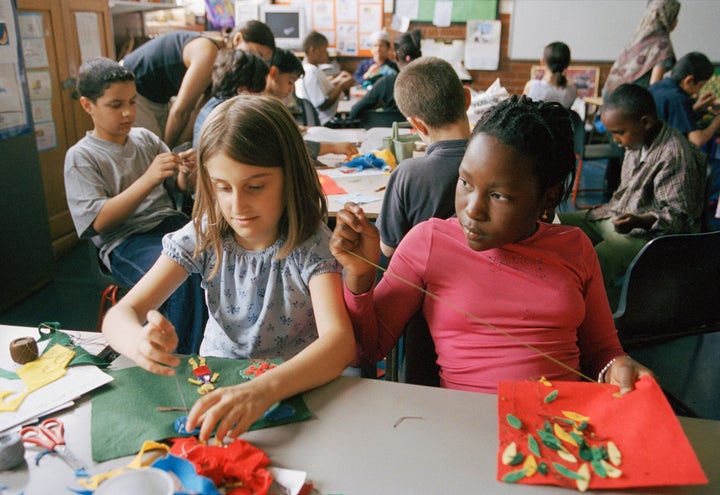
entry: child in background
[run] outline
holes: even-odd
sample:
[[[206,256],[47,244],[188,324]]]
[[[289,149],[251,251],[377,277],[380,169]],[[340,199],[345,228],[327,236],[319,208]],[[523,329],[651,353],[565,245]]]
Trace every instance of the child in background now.
[[[371,49],[372,57],[361,62],[356,69],[353,76],[357,85],[361,85],[366,88],[372,85],[376,80],[385,75],[390,75],[398,72],[398,67],[394,61],[390,58],[392,54],[389,34],[385,31],[377,31],[372,33],[371,38]]]
[[[304,76],[305,72],[301,61],[291,52],[281,48],[277,48],[273,55],[269,72],[266,79],[265,94],[281,99],[290,109],[292,104],[297,105],[294,94],[295,82]],[[314,161],[320,155],[331,153],[345,155],[349,157],[358,153],[358,149],[354,143],[346,142],[321,142],[306,140],[305,142],[311,157]]]
[[[625,148],[620,185],[608,203],[591,210],[559,213],[560,223],[578,226],[590,237],[598,256],[608,294],[612,295],[618,278],[624,275],[633,258],[650,239],[662,235],[699,232],[703,203],[706,162],[702,152],[677,131],[658,118],[654,101],[648,90],[633,84],[623,84],[606,97],[602,113],[602,121],[618,145]]]
[[[467,110],[470,103],[470,92],[462,83],[450,63],[435,57],[422,57],[403,67],[397,78],[394,92],[399,108],[424,142],[428,146],[424,156],[412,158],[402,161],[390,177],[384,196],[383,205],[376,223],[379,230],[382,250],[385,256],[390,257],[402,239],[413,226],[432,217],[447,218],[455,214],[454,201],[459,166],[465,152],[470,132]]]
[[[420,310],[426,321],[437,352],[442,387],[496,394],[499,380],[525,380],[546,377],[550,380],[579,380],[576,370],[629,391],[638,377],[651,372],[628,357],[621,348],[605,293],[596,256],[589,241],[578,228],[540,222],[540,216],[553,211],[567,193],[566,185],[576,169],[569,112],[556,103],[533,102],[513,95],[484,114],[474,129],[460,168],[455,201],[457,217],[443,220],[433,218],[414,227],[400,243],[385,274],[374,289],[375,268],[355,255],[377,262],[379,257],[378,232],[358,206],[349,202],[338,214],[330,250],[345,267],[345,297],[364,362],[373,363],[385,355],[399,339],[407,322]],[[539,352],[546,353],[568,367],[562,367]],[[427,297],[419,288],[429,291],[434,297]],[[535,351],[518,342],[534,345]]]
[[[79,237],[94,243],[103,262],[121,286],[132,287],[152,266],[160,255],[163,235],[181,228],[188,223],[188,218],[176,208],[170,193],[178,191],[188,194],[193,191],[196,168],[196,152],[191,150],[178,154],[172,153],[159,137],[144,128],[134,127],[137,95],[133,73],[112,60],[100,56],[81,65],[77,87],[82,108],[92,117],[94,128],[66,152],[64,169],[65,189],[70,212]],[[185,353],[197,352],[207,316],[199,276],[193,276],[168,293],[161,310],[175,327],[178,334],[178,351]]]
[[[305,75],[297,88],[299,96],[310,101],[317,110],[321,125],[325,125],[336,116],[339,98],[354,84],[354,80],[350,72],[342,71],[331,80],[317,67],[328,62],[328,39],[320,33],[313,31],[303,40],[303,49],[305,53],[305,60],[303,64]]]
[[[681,58],[674,67],[669,77],[657,82],[650,86],[649,90],[655,102],[659,118],[663,120],[686,136],[689,141],[700,147],[704,146],[720,129],[720,114],[716,115],[705,128],[701,129],[697,125],[709,107],[716,103],[716,95],[710,91],[703,94],[698,94],[700,90],[713,75],[714,68],[708,57],[699,52],[691,52]]]
[[[214,108],[225,100],[242,93],[253,93],[258,94],[264,91],[269,67],[260,57],[252,53],[233,49],[223,49],[218,55],[212,70],[212,86],[211,97],[200,110],[194,124],[193,141],[193,148],[197,149],[200,132],[203,124],[207,117]]]
[[[552,101],[557,102],[569,109],[573,104],[577,95],[577,89],[573,84],[568,82],[564,72],[570,64],[571,56],[569,47],[564,42],[552,42],[545,47],[542,60],[542,64],[544,71],[542,79],[532,79],[526,83],[523,94],[534,100],[541,101]]]
[[[239,95],[220,104],[209,116],[200,135],[198,184],[192,223],[163,239],[163,254],[149,273],[107,313],[102,329],[113,348],[150,372],[171,376],[180,359],[172,353],[178,341],[172,325],[154,310],[192,273],[201,273],[210,315],[200,351],[200,355],[242,359],[284,358],[286,362],[262,376],[238,385],[220,388],[200,399],[189,412],[187,430],[201,424],[200,439],[206,442],[217,425],[217,439],[239,436],[275,402],[323,384],[339,376],[356,355],[351,325],[342,297],[341,267],[330,253],[328,244],[331,233],[323,221],[327,213],[326,201],[293,117],[278,99],[263,96]]]
[[[365,115],[368,110],[377,109],[381,109],[388,112],[397,111],[398,109],[394,96],[394,87],[397,77],[397,73],[381,77],[376,81],[366,95],[361,98],[361,100],[354,104],[349,115],[349,120],[358,119],[365,120]],[[421,46],[422,34],[418,28],[409,32],[403,33],[396,39],[394,44],[397,57],[398,70],[400,70],[406,65],[412,61],[422,56]]]

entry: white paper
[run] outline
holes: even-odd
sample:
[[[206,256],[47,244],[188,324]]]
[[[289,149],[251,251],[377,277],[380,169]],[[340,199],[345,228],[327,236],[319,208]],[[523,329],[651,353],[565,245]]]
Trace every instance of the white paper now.
[[[34,418],[41,417],[70,401],[113,380],[111,376],[105,373],[95,366],[74,366],[67,369],[64,376],[29,394],[15,412],[0,412],[0,433],[15,426],[23,424]],[[20,380],[11,380],[0,377],[0,390],[14,390],[21,392],[27,386]],[[3,365],[3,369],[13,369]],[[12,401],[12,396],[4,398]]]
[[[81,64],[94,58],[102,56],[101,50],[100,35],[98,24],[98,15],[94,12],[76,12],[75,14],[78,40],[81,54]]]
[[[334,195],[329,196],[333,201],[339,204],[343,205],[348,202],[352,202],[359,205],[366,204],[382,200],[382,198],[376,197],[361,193],[350,193],[352,194]]]
[[[324,142],[350,142],[356,144],[361,143],[365,134],[365,129],[334,129],[322,126],[315,126],[313,127],[309,127],[303,136],[304,139],[313,141]]]
[[[411,20],[418,18],[419,12],[419,4],[418,0],[396,0],[395,11],[395,15],[399,17],[406,17]]]
[[[34,126],[37,146],[39,151],[45,151],[57,147],[57,134],[54,122],[46,122],[44,123],[39,123]]]
[[[453,6],[453,2],[449,0],[437,0],[435,4],[434,16],[433,20],[433,24],[438,27],[447,27],[451,25],[452,10]]]
[[[307,477],[307,473],[303,471],[294,470],[272,466],[268,466],[268,470],[271,474],[273,478],[273,484],[270,488],[269,493],[271,495],[298,495],[306,482]]]
[[[499,66],[501,21],[497,20],[493,21],[472,20],[467,22],[467,30],[465,46],[464,64],[467,69],[484,70],[497,70]]]

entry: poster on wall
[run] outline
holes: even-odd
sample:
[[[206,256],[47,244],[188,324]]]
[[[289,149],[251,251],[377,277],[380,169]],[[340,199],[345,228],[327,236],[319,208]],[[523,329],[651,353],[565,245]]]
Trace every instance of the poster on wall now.
[[[469,20],[467,23],[467,28],[465,48],[465,68],[472,70],[497,70],[499,66],[501,27],[501,21],[497,20]]]
[[[287,0],[274,3],[284,5],[305,5],[310,21],[310,29],[317,31],[325,35],[329,42],[329,49],[334,50],[341,55],[371,57],[371,34],[383,28],[384,0]]]
[[[24,73],[21,55],[21,50],[15,15],[11,0],[0,0],[0,139],[5,139],[30,132],[31,128],[29,116],[30,112],[24,79]]]

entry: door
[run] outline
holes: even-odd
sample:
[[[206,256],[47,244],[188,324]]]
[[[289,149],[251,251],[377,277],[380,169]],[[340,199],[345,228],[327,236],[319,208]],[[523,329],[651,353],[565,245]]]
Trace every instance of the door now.
[[[45,115],[44,121],[35,123],[42,180],[53,249],[57,258],[76,244],[77,238],[66,201],[63,174],[65,152],[92,128],[92,122],[72,96],[79,67],[84,60],[100,55],[114,59],[109,9],[107,1],[93,0],[16,0],[19,16],[41,27],[41,33],[29,36],[23,35],[23,44],[28,80],[32,82],[34,74],[40,81],[49,80],[49,106],[52,116]],[[31,83],[31,101],[34,103]]]

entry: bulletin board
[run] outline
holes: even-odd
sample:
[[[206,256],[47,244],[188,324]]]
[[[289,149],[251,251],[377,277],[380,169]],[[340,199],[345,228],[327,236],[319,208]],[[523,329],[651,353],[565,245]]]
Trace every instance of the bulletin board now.
[[[497,20],[498,0],[452,0],[452,11],[451,22],[465,22],[469,20]],[[417,0],[418,8],[418,17],[412,20],[419,22],[432,22],[434,16],[436,0]],[[394,0],[397,2],[403,0]]]
[[[383,28],[384,22],[383,0],[289,0],[274,2],[280,4],[304,5],[307,10],[307,16],[310,20],[310,29],[321,33],[326,36],[329,42],[329,48],[341,55],[351,56],[368,57],[372,55],[370,50],[372,33]]]

